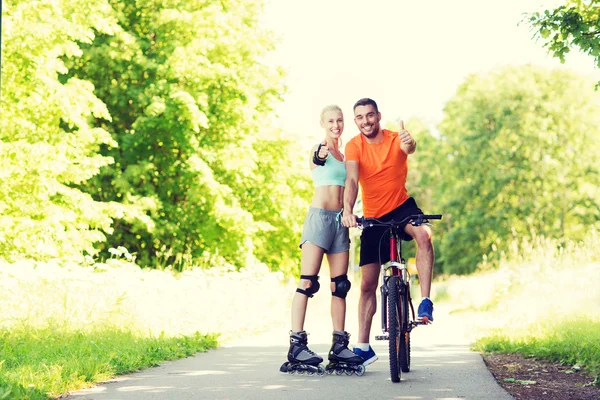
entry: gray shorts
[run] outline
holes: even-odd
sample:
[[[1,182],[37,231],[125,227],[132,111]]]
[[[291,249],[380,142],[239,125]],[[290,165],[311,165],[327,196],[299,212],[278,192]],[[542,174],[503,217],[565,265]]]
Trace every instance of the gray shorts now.
[[[348,228],[344,227],[341,222],[341,211],[327,210],[318,208],[310,207],[307,215],[305,219],[300,245],[300,249],[304,243],[308,242],[318,246],[324,249],[325,253],[334,254],[349,251],[350,244]]]

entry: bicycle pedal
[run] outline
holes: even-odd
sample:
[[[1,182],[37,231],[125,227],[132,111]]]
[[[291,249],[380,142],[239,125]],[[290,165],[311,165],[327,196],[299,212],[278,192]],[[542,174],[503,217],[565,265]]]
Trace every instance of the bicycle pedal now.
[[[389,340],[389,336],[387,335],[378,335],[374,337],[376,338],[374,339],[379,340]]]
[[[415,325],[428,325],[432,323],[431,321],[426,318],[425,319],[413,321],[412,323]]]

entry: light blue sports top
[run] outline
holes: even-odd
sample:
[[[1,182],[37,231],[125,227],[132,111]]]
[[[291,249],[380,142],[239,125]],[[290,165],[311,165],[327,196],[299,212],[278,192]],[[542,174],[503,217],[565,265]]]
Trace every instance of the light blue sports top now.
[[[311,171],[314,184],[315,187],[331,185],[344,187],[346,178],[346,170],[344,162],[337,160],[333,155],[329,154],[325,161],[325,165],[321,166],[318,166]]]

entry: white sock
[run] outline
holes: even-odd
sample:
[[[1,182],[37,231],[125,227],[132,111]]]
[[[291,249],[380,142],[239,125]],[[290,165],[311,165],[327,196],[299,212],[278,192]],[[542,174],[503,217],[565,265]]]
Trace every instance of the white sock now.
[[[368,343],[358,343],[354,346],[357,348],[363,351],[368,351],[370,347],[370,344]]]
[[[430,300],[430,301],[432,300],[428,297],[422,297],[422,301],[426,299]]]

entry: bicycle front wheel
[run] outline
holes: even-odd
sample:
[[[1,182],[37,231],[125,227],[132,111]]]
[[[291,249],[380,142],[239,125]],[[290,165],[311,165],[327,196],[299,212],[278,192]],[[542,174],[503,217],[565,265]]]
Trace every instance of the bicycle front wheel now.
[[[399,306],[401,318],[401,331],[399,337],[399,364],[402,372],[410,372],[410,353],[411,349],[410,344],[410,329],[409,329],[411,320],[409,312],[409,288],[407,284],[402,291],[400,304]]]
[[[390,276],[387,282],[387,299],[389,346],[389,353],[390,373],[392,382],[400,382],[401,375],[400,364],[400,345],[402,341],[401,338],[401,322],[399,288],[398,277],[394,276]]]

